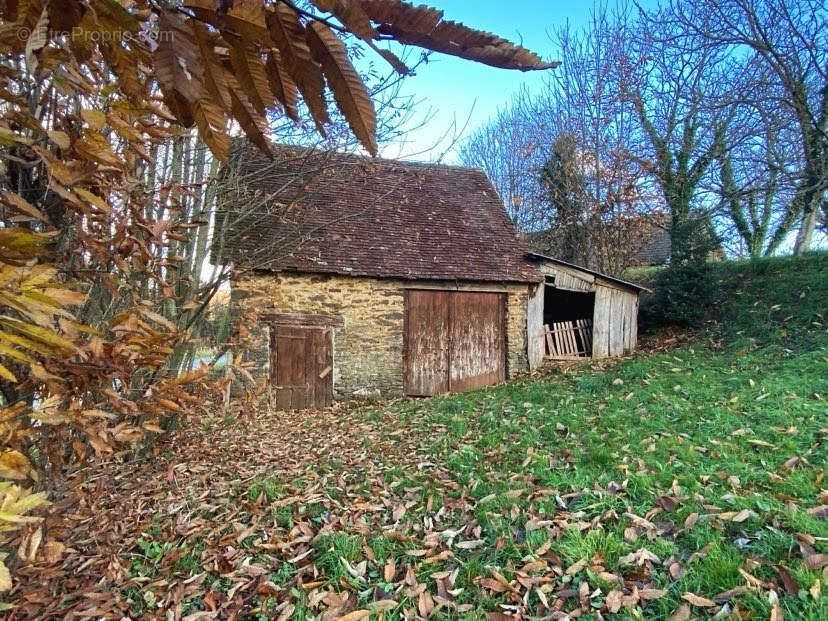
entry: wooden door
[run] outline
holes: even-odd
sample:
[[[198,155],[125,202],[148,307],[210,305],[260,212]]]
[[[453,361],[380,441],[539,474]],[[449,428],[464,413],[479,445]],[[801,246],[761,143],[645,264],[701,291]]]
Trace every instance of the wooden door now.
[[[450,367],[449,392],[460,392],[498,383],[505,378],[505,346],[503,330],[504,318],[504,304],[503,295],[496,293],[462,292],[452,292],[450,311]]]
[[[443,291],[409,290],[406,296],[405,328],[404,345],[404,387],[406,394],[414,396],[425,396],[449,392],[449,292]]]
[[[331,329],[326,327],[277,325],[271,328],[271,387],[274,392],[276,406],[281,409],[299,409],[330,406],[332,400],[332,390],[333,366]]]
[[[502,293],[421,290],[407,291],[406,310],[404,370],[406,395],[421,396],[468,390],[499,382],[505,378],[505,344],[504,333],[505,301]]]

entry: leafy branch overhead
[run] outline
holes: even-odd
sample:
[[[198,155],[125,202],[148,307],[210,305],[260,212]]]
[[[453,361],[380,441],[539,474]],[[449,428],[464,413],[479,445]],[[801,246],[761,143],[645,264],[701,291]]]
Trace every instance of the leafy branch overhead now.
[[[235,119],[249,138],[265,152],[270,152],[264,136],[268,114],[281,112],[298,121],[297,103],[300,94],[321,134],[329,120],[326,99],[328,89],[356,136],[370,153],[377,154],[375,110],[365,85],[349,59],[343,38],[350,33],[367,44],[402,74],[410,72],[403,62],[389,50],[378,47],[376,41],[393,40],[507,69],[532,70],[554,67],[557,63],[545,63],[535,54],[500,37],[443,19],[442,11],[395,0],[312,0],[312,11],[301,9],[291,2],[260,0],[184,0],[183,5],[173,8],[154,2],[137,2],[134,9],[124,9],[118,3],[103,0],[86,3],[29,3],[21,6],[8,22],[3,41],[17,52],[24,52],[28,67],[48,73],[72,57],[81,64],[90,58],[96,43],[116,78],[121,91],[135,104],[148,100],[153,76],[158,81],[166,106],[176,121],[187,127],[196,125],[202,138],[219,158],[226,161],[229,150],[228,123]],[[15,35],[25,26],[31,34],[26,39]]]
[[[326,87],[358,139],[370,153],[376,154],[376,118],[369,92],[350,60],[341,36],[350,33],[365,42],[403,75],[409,71],[403,62],[389,50],[379,48],[374,41],[389,39],[507,69],[533,70],[553,67],[556,63],[544,63],[537,55],[494,35],[443,19],[442,11],[423,6],[416,7],[398,0],[313,0],[312,5],[320,11],[331,14],[342,26],[320,15],[297,8],[292,3],[245,0],[227,4],[213,0],[186,0],[181,11],[158,8],[158,47],[152,57],[165,100],[177,119],[187,126],[195,123],[215,154],[225,160],[230,145],[224,130],[229,118],[237,120],[249,138],[266,152],[270,152],[264,134],[267,113],[282,110],[294,120],[298,119],[297,101],[300,94],[321,134],[329,120],[326,102]]]

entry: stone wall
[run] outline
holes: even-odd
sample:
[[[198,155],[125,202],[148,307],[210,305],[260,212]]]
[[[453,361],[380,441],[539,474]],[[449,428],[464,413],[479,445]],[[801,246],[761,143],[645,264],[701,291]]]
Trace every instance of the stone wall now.
[[[417,281],[386,280],[335,275],[281,273],[249,275],[232,283],[231,303],[234,322],[250,308],[264,314],[270,311],[333,314],[342,316],[343,326],[333,329],[334,375],[333,382],[335,398],[341,399],[356,395],[372,396],[376,395],[395,396],[403,394],[403,334],[405,289],[413,286],[430,288],[495,290],[507,292],[507,377],[529,370],[526,352],[526,307],[528,300],[528,285],[517,284],[489,287],[482,285]],[[254,364],[256,380],[263,380],[269,376],[269,328],[263,320],[257,325],[243,325],[254,345],[248,353]]]

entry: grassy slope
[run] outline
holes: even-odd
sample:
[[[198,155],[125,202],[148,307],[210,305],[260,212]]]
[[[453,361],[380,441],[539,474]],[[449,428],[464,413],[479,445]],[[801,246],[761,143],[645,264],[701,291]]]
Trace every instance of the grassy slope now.
[[[685,592],[711,598],[731,588],[749,585],[740,569],[768,584],[736,595],[728,606],[754,618],[769,618],[768,591],[777,591],[785,619],[828,619],[825,574],[803,566],[803,551],[828,552],[826,520],[807,511],[828,502],[823,479],[826,467],[828,363],[825,310],[828,303],[828,253],[809,257],[717,266],[722,296],[716,312],[720,321],[690,344],[667,352],[596,365],[470,393],[426,400],[401,400],[381,409],[352,411],[332,417],[340,429],[359,428],[367,465],[338,459],[349,452],[335,444],[326,462],[314,457],[310,472],[289,481],[281,471],[234,486],[244,503],[258,498],[258,508],[243,508],[233,518],[237,523],[269,524],[263,536],[275,542],[313,531],[310,553],[300,561],[286,561],[298,548],[289,548],[281,561],[269,550],[253,558],[268,570],[279,594],[262,601],[264,617],[288,596],[295,618],[309,618],[320,612],[319,600],[297,582],[297,569],[311,562],[318,589],[352,593],[353,607],[370,609],[378,593],[392,594],[399,605],[386,611],[385,619],[399,619],[423,603],[414,585],[423,585],[434,597],[449,584],[451,606],[436,611],[433,618],[485,619],[487,614],[520,610],[529,615],[545,614],[538,587],[552,606],[561,593],[588,584],[583,618],[666,618],[685,604]],[[156,529],[130,555],[134,580],[163,575],[179,581],[205,570],[212,589],[227,589],[200,552],[188,554],[193,566],[161,562],[166,545],[184,551],[205,547],[193,535],[182,541],[160,511]],[[614,589],[612,574],[625,579],[625,595],[635,587],[667,590],[610,615],[605,595]],[[624,557],[645,547],[659,561],[630,566]],[[297,506],[279,500],[312,489],[316,500]],[[778,570],[787,567],[800,593],[787,595]],[[125,594],[139,611],[148,596],[137,587]],[[352,507],[381,502],[385,510],[354,515]],[[570,594],[559,602],[565,611],[579,606],[579,598]],[[536,583],[530,589],[515,581],[521,568]],[[193,596],[185,612],[201,609],[204,597]],[[389,558],[397,563],[388,583],[382,574]],[[492,578],[497,572],[513,585],[504,591]],[[342,562],[345,558],[353,569],[366,560],[360,580]],[[692,607],[693,615],[704,616],[711,608]],[[822,595],[807,592],[822,579]],[[144,556],[152,561],[153,571],[142,569]],[[445,540],[462,528],[453,545]],[[235,425],[209,434],[229,434]]]
[[[737,569],[755,567],[755,575],[771,581],[777,574],[768,564],[781,563],[790,567],[800,586],[809,588],[821,574],[802,568],[796,534],[828,537],[826,521],[809,515],[805,509],[828,502],[824,489],[828,414],[828,359],[825,310],[828,305],[828,254],[719,265],[717,271],[721,294],[719,322],[695,344],[662,354],[623,361],[607,370],[600,368],[403,406],[402,424],[441,429],[434,446],[434,459],[444,461],[476,499],[504,492],[517,483],[581,494],[574,507],[584,511],[583,521],[599,518],[607,512],[646,514],[678,483],[681,498],[674,511],[660,514],[654,521],[669,520],[680,527],[692,512],[705,516],[694,528],[644,544],[662,559],[674,555],[682,561],[709,543],[713,545],[707,557],[687,566],[685,575],[676,582],[656,570],[657,580],[670,594],[646,607],[647,615],[663,616],[677,607],[686,590],[710,597],[746,582]],[[624,572],[617,559],[643,545],[623,540],[630,519],[603,520],[603,528],[565,534],[554,547],[567,565],[596,554],[603,555],[608,571]],[[521,525],[502,519],[502,511],[513,502],[500,496],[478,507],[476,514],[492,544],[500,536],[511,542]],[[808,597],[783,597],[783,610],[797,618],[825,618],[828,613],[824,595],[819,603]],[[484,551],[475,562],[500,566],[517,563],[528,550],[517,544]],[[765,616],[770,612],[767,600],[751,593],[738,599],[742,607]],[[748,509],[753,512],[745,522],[724,522],[711,514],[718,509],[728,513]],[[535,502],[537,512],[555,514],[555,501]],[[615,481],[626,488],[618,494],[605,493]],[[784,463],[796,456],[803,460],[788,468]],[[815,546],[825,552],[825,539]]]

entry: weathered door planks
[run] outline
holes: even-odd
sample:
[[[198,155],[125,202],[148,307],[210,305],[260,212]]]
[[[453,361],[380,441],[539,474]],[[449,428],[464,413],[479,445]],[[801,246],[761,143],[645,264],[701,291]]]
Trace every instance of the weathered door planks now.
[[[406,295],[404,351],[404,387],[406,394],[414,396],[425,396],[447,392],[449,388],[449,291],[407,290]]]
[[[501,293],[456,291],[407,290],[406,297],[404,374],[406,395],[424,396],[453,391],[463,391],[502,381],[505,377],[504,297]]]
[[[271,386],[278,409],[299,409],[329,406],[332,401],[333,358],[332,353],[332,329],[327,327],[274,325],[271,330]]]
[[[609,356],[611,311],[611,300],[612,290],[605,287],[597,287],[596,292],[593,322],[593,358],[603,358]]]
[[[497,383],[505,379],[505,346],[503,333],[504,317],[504,302],[502,294],[492,293],[460,292],[451,292],[450,297],[450,363],[449,392],[461,392]]]

